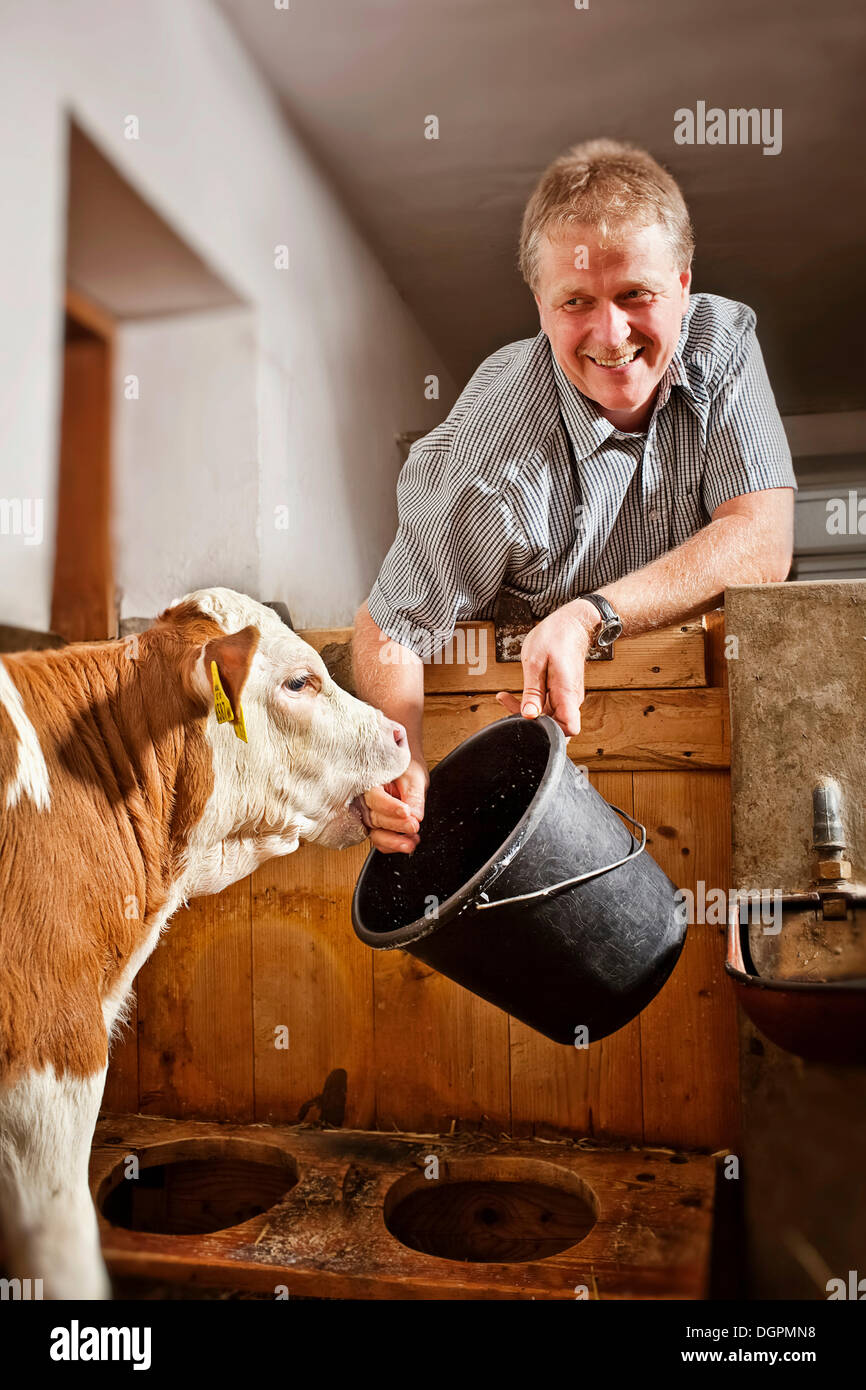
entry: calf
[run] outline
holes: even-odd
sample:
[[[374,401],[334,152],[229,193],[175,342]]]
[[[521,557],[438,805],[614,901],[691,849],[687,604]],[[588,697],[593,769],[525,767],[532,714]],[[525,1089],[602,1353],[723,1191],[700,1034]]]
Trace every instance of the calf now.
[[[110,1037],[123,1016],[134,978],[176,909],[193,896],[217,893],[272,856],[289,854],[305,839],[337,849],[360,842],[368,832],[363,792],[399,776],[411,758],[404,728],[336,686],[318,654],[283,624],[273,611],[232,590],[218,588],[194,592],[162,613],[152,628],[135,638],[14,655],[0,660],[0,1215],[10,1276],[42,1280],[46,1297],[101,1298],[109,1291],[88,1184],[90,1146],[104,1085]]]

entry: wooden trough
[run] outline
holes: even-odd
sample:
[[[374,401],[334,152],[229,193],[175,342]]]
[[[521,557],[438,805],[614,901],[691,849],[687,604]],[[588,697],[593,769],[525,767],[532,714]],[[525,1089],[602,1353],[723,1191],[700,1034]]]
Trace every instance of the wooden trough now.
[[[91,1183],[100,1214],[103,1249],[112,1273],[283,1295],[375,1299],[700,1299],[708,1294],[716,1160],[704,1155],[583,1147],[563,1142],[498,1141],[484,1135],[430,1136],[279,1126],[226,1126],[134,1116],[104,1116],[98,1127],[91,1159]]]

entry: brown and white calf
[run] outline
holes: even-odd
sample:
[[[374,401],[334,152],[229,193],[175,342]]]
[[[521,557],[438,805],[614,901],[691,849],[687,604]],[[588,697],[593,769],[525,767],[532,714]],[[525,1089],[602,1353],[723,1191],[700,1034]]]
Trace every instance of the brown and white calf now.
[[[362,793],[400,775],[410,758],[404,729],[335,685],[320,657],[269,609],[234,591],[218,588],[194,592],[162,613],[152,628],[134,638],[3,657],[0,661],[0,1213],[10,1277],[42,1279],[46,1297],[97,1298],[110,1294],[88,1184],[89,1153],[106,1074],[110,1036],[123,1015],[134,977],[177,908],[194,896],[217,893],[271,857],[291,853],[303,839],[340,849],[367,835]]]

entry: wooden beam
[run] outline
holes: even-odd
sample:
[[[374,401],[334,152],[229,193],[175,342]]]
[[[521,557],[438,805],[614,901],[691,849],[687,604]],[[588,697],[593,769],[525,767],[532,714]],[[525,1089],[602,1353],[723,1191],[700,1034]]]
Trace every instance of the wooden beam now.
[[[569,757],[588,768],[608,771],[659,768],[692,768],[717,769],[730,767],[730,733],[727,691],[711,689],[590,691],[582,707],[581,732],[569,740]],[[471,734],[506,715],[493,695],[430,695],[424,706],[424,751],[431,767]]]
[[[116,636],[117,624],[111,539],[111,414],[112,332],[98,309],[74,291],[66,292],[67,331],[64,344],[62,401],[51,628],[69,642],[99,640]]]
[[[100,305],[89,297],[70,285],[65,290],[65,309],[67,314],[80,325],[109,343],[113,343],[116,327],[114,318]]]
[[[700,619],[616,642],[612,661],[586,661],[586,689],[673,688],[707,686],[705,631]],[[496,659],[493,622],[459,622],[451,640],[424,666],[425,693],[522,691],[522,667],[520,661],[500,663]],[[351,643],[353,628],[303,629],[297,634],[318,651],[330,646],[344,647]],[[332,654],[340,663],[334,677],[343,685],[349,671],[347,653]]]

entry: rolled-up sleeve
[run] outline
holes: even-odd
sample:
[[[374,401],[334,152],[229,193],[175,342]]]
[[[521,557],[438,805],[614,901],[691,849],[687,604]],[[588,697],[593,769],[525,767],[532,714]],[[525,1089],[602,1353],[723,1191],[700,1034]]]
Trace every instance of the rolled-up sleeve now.
[[[451,639],[457,621],[474,616],[496,595],[507,569],[516,528],[506,494],[478,474],[456,464],[447,450],[432,449],[421,440],[411,449],[397,482],[398,530],[367,600],[370,615],[384,633],[428,660]]]
[[[708,513],[735,496],[776,487],[797,487],[790,451],[755,332],[753,319],[743,334],[714,394],[709,410],[702,487],[702,501]]]

